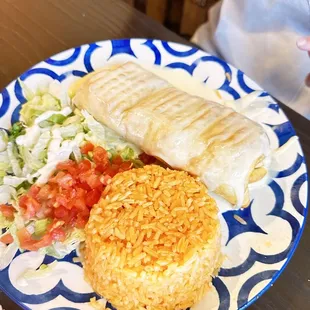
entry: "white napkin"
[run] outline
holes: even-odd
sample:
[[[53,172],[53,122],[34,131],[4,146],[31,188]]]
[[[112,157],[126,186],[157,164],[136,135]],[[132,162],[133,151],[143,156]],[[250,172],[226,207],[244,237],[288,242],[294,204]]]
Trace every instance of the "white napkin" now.
[[[299,50],[296,46],[296,40],[301,36],[310,35],[310,0],[222,0],[209,10],[209,21],[198,28],[192,39],[192,41],[210,53],[217,55],[241,70],[273,96],[301,114],[310,119],[310,89],[304,85],[304,79],[310,71],[310,60],[307,53]]]

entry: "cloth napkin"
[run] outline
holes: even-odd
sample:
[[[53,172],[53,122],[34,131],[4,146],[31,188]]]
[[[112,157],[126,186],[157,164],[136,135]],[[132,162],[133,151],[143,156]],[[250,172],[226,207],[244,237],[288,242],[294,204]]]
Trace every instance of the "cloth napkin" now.
[[[301,36],[310,35],[310,0],[222,0],[210,9],[208,22],[199,27],[192,38],[193,42],[212,54],[224,59],[242,71],[273,96],[299,113],[310,119],[310,89],[304,85],[304,79],[310,71],[310,59],[307,53],[299,50],[296,46],[296,40]]]

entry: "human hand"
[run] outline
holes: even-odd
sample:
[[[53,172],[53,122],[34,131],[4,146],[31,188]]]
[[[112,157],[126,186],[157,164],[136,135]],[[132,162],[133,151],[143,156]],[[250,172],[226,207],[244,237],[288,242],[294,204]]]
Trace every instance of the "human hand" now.
[[[298,39],[296,43],[298,48],[304,51],[307,51],[309,56],[310,56],[310,36],[306,37],[302,37]],[[305,84],[309,87],[310,87],[310,74],[308,74],[305,80]]]

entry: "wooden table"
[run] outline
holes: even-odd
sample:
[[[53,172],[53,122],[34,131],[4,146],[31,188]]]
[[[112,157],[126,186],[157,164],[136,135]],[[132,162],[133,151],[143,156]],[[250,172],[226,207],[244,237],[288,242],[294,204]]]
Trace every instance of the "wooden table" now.
[[[66,49],[86,43],[115,38],[145,37],[155,38],[189,44],[188,42],[138,11],[120,1],[106,0],[23,0],[0,0],[0,89],[4,87],[10,82],[31,66],[50,56]],[[310,225],[308,221],[301,241],[293,258],[286,269],[271,289],[269,289],[250,309],[270,309],[303,310],[310,309]],[[299,137],[308,163],[310,163],[310,122],[292,110],[282,105],[282,107],[293,124]],[[2,293],[0,293],[0,304],[7,310],[20,309]]]

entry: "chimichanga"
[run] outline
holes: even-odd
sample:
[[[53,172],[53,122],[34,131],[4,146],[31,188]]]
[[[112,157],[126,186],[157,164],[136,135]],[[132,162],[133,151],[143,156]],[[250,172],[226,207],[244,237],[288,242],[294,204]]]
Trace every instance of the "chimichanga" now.
[[[72,90],[74,94],[73,102],[78,108],[86,110],[98,120],[115,131],[129,141],[137,145],[148,154],[155,156],[175,168],[184,170],[194,175],[198,175],[209,189],[222,196],[232,204],[238,207],[249,205],[248,185],[250,176],[253,171],[261,162],[269,152],[269,140],[262,127],[244,116],[222,105],[186,93],[174,87],[165,80],[134,63],[128,62],[115,65],[109,65],[84,77],[75,84]]]

